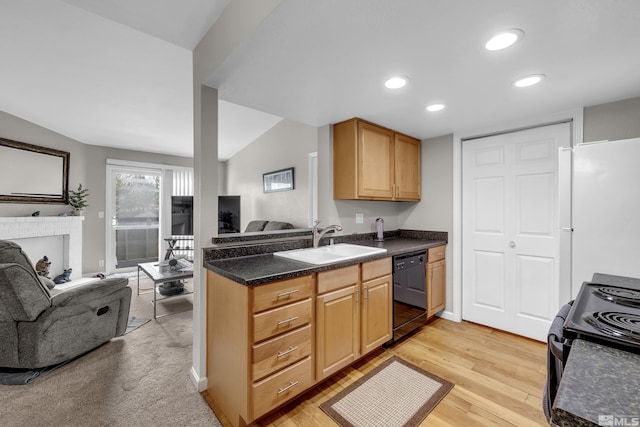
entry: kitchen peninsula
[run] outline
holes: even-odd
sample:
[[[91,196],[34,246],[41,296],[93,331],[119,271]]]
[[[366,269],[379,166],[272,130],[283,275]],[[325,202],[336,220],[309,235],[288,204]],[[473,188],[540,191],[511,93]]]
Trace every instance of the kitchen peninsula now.
[[[334,236],[335,243],[347,243],[384,248],[386,252],[335,263],[315,265],[275,256],[272,252],[311,247],[311,235],[298,239],[229,246],[218,246],[204,249],[204,265],[207,269],[207,361],[208,393],[215,405],[234,426],[252,423],[389,341],[392,336],[392,256],[445,247],[448,235],[444,232],[400,230],[385,233],[385,242],[375,242],[373,233],[347,236]]]

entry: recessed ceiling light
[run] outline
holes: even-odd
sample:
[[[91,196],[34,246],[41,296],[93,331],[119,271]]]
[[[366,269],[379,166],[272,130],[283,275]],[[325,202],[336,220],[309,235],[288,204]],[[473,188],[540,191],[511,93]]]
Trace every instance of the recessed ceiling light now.
[[[390,89],[397,89],[401,88],[405,86],[408,80],[409,79],[403,76],[397,76],[389,79],[385,82],[385,86]]]
[[[492,51],[504,49],[510,46],[520,39],[524,36],[524,31],[517,29],[509,29],[495,35],[485,44],[485,49]]]
[[[534,85],[540,82],[545,76],[544,74],[535,74],[537,75],[532,75],[524,77],[519,79],[514,82],[514,86],[519,87],[526,87]]]
[[[430,112],[435,112],[443,110],[445,107],[445,105],[441,104],[433,104],[426,107],[426,110]]]

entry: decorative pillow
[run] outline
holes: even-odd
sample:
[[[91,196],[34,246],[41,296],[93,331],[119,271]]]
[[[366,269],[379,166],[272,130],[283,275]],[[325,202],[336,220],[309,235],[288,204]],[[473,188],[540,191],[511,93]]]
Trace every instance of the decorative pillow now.
[[[267,226],[268,221],[264,220],[255,220],[250,222],[247,226],[245,230],[245,232],[252,232],[263,231],[263,230],[266,224]]]
[[[269,221],[264,228],[264,231],[277,230],[293,229],[294,228],[292,224],[286,222],[274,221]]]
[[[55,285],[54,281],[49,278],[42,276],[38,276],[38,278],[42,284],[48,288],[49,290],[54,288],[55,286]]]

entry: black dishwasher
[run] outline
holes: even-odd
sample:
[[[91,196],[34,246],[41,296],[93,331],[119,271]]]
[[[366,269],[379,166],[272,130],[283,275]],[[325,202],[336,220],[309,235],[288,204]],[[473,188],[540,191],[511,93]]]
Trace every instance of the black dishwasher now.
[[[426,323],[427,305],[426,280],[426,252],[422,251],[408,254],[398,255],[393,258],[393,342],[398,340]]]

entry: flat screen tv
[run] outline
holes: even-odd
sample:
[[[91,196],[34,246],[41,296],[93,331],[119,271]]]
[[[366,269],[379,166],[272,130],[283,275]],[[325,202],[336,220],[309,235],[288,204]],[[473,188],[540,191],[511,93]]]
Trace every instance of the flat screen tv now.
[[[172,220],[171,222],[172,236],[179,236],[184,235],[189,236],[193,235],[193,196],[172,196],[171,200]]]

